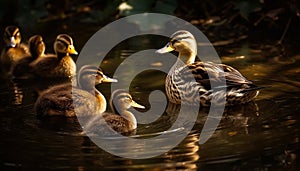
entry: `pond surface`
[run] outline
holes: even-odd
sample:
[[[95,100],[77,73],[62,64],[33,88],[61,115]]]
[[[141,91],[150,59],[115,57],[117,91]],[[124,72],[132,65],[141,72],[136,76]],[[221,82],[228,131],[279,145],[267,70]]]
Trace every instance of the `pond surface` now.
[[[227,108],[224,113],[220,123],[213,135],[205,144],[199,145],[199,135],[207,117],[208,109],[201,109],[193,129],[183,141],[171,150],[153,158],[136,160],[117,157],[103,150],[93,143],[87,136],[80,134],[79,125],[76,118],[71,119],[39,120],[32,109],[39,92],[52,85],[60,83],[65,80],[10,80],[2,79],[0,87],[0,138],[0,155],[1,167],[12,170],[32,169],[49,170],[100,170],[105,169],[118,170],[173,170],[177,169],[198,170],[300,170],[300,164],[299,159],[300,153],[299,149],[300,107],[299,103],[300,99],[300,55],[291,56],[285,59],[281,59],[274,57],[265,57],[261,55],[261,50],[250,48],[248,41],[229,49],[231,55],[225,55],[221,57],[223,63],[228,64],[238,69],[245,77],[259,85],[270,85],[270,87],[263,89],[255,101],[244,105]],[[101,66],[107,75],[112,76],[117,66],[130,55],[144,49],[161,47],[165,42],[152,43],[157,39],[151,38],[142,38],[141,45],[136,43],[136,39],[126,41],[112,50],[105,59]],[[154,90],[164,90],[164,84],[165,74],[152,70],[140,74],[133,80],[130,89],[134,99],[141,104],[145,105],[147,110],[151,108],[148,99],[149,93]],[[158,134],[167,129],[171,126],[178,109],[169,104],[164,113],[156,113],[162,116],[151,124],[142,124],[138,126],[137,135]],[[108,99],[110,95],[110,84],[104,84],[97,87]],[[118,76],[118,79],[126,79],[132,73],[128,72]],[[163,147],[154,147],[150,152],[162,150]],[[157,62],[151,65],[159,67],[165,64]],[[125,150],[126,146],[120,145],[124,153],[132,153]],[[173,132],[175,137],[182,129],[178,129]],[[154,99],[152,105],[159,103],[159,99]],[[121,139],[114,140],[122,143]]]

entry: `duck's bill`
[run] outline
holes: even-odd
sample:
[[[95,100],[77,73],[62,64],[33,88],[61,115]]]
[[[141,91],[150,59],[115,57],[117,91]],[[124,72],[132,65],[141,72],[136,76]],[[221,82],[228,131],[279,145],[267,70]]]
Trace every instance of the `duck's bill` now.
[[[136,108],[145,109],[145,107],[139,104],[132,100],[131,102],[131,106]]]
[[[67,49],[67,51],[70,55],[71,54],[77,55],[79,53],[74,49],[76,48],[72,45],[69,45]]]
[[[16,46],[16,42],[14,37],[11,37],[10,39],[9,46],[11,47],[15,47]]]
[[[104,76],[102,81],[105,82],[118,82],[118,80],[116,79],[111,78],[106,76]]]
[[[160,53],[161,54],[173,51],[175,49],[173,48],[169,45],[169,42],[166,46],[160,49],[156,50],[156,53]]]

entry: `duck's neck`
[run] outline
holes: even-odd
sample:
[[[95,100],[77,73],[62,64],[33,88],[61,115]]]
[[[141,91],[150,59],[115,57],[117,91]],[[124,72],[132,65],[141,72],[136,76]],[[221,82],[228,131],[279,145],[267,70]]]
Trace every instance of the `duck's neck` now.
[[[137,121],[134,115],[129,111],[128,110],[128,109],[120,107],[118,107],[118,104],[116,105],[111,102],[110,101],[110,105],[113,112],[114,113],[118,114],[130,122],[131,122],[133,127],[132,128],[132,129],[136,129],[137,127]]]
[[[58,59],[60,60],[64,57],[69,55],[65,53],[61,53],[57,52],[56,54]]]
[[[178,56],[178,58],[176,62],[173,67],[173,69],[178,69],[186,65],[191,64],[195,62],[196,54],[195,52],[180,52]]]
[[[137,127],[137,121],[134,115],[129,111],[125,109],[121,111],[120,110],[120,115],[124,118],[130,122],[131,122],[132,128],[132,129],[136,129]]]
[[[107,103],[105,98],[102,93],[95,88],[93,89],[95,90],[93,90],[95,94],[96,100],[97,100],[96,104],[98,104],[98,112],[101,113],[105,112],[106,110]]]
[[[40,58],[44,56],[44,53],[40,53],[42,54],[36,54],[32,55],[32,59],[34,60]],[[33,53],[32,52],[32,54],[33,54]]]

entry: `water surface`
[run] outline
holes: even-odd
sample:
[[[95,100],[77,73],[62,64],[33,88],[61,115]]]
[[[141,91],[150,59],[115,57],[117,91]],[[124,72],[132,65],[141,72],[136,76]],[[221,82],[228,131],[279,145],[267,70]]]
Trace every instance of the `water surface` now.
[[[108,153],[97,146],[86,136],[80,133],[80,127],[76,118],[64,119],[39,120],[32,109],[39,92],[62,80],[12,80],[2,79],[0,87],[0,134],[1,138],[0,145],[0,154],[1,168],[17,170],[26,169],[88,170],[111,169],[130,170],[134,169],[157,170],[173,170],[177,169],[204,170],[299,170],[299,130],[300,126],[299,122],[300,80],[299,75],[300,55],[291,56],[286,59],[279,59],[275,57],[263,57],[258,49],[251,49],[248,42],[243,42],[242,46],[230,47],[231,54],[222,55],[222,62],[235,67],[247,78],[259,85],[270,85],[271,87],[263,89],[255,101],[248,104],[227,108],[224,113],[220,124],[210,139],[204,145],[199,145],[199,134],[207,117],[208,109],[200,109],[197,121],[189,135],[178,145],[170,151],[154,158],[138,160],[121,158]],[[144,37],[139,41],[133,39],[126,41],[115,47],[105,59],[102,65],[104,72],[111,76],[122,61],[132,54],[141,50],[163,46],[164,42],[159,41],[152,37]],[[151,70],[140,74],[132,81],[130,90],[135,100],[146,106],[147,111],[151,107],[148,100],[149,93],[154,90],[164,90],[164,84],[165,74],[158,71]],[[159,119],[150,124],[142,124],[138,126],[137,135],[158,134],[168,129],[176,118],[177,106],[168,105]],[[96,86],[108,99],[110,95],[110,84]],[[123,144],[120,138],[113,141],[119,141],[121,149],[126,153],[130,153]],[[129,77],[131,72],[118,75],[118,79],[125,79]],[[154,147],[149,153],[156,151],[164,150],[165,147]],[[163,63],[158,62],[151,65],[163,67]],[[180,134],[180,128],[169,134]],[[159,99],[154,99],[153,105],[159,103]],[[134,71],[134,66],[129,69]]]

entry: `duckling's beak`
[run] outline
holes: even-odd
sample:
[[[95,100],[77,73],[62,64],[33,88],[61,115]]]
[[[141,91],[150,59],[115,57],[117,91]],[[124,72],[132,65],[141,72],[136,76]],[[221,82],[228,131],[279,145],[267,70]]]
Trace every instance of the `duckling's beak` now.
[[[145,109],[145,107],[139,104],[132,100],[130,104],[132,107],[140,108],[141,109]]]
[[[79,53],[74,49],[76,48],[72,45],[68,45],[67,52],[67,53],[76,55]]]
[[[16,42],[14,37],[11,37],[10,39],[10,43],[9,46],[11,47],[15,47],[16,46]]]
[[[176,50],[170,46],[170,44],[169,42],[166,46],[160,49],[156,50],[156,53],[160,53],[161,54],[173,51],[174,50]]]
[[[104,75],[103,78],[102,82],[118,82],[118,80],[116,79],[111,78]]]

